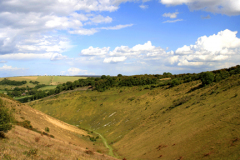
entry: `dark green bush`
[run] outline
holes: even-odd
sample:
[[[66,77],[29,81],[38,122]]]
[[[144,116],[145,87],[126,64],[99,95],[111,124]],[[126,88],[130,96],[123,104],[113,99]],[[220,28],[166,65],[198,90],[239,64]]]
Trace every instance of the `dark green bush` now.
[[[22,121],[24,122],[17,122],[17,126],[18,125],[28,129],[33,130],[33,128],[31,124],[30,125],[31,122],[27,120]]]
[[[211,72],[203,72],[202,74],[201,72],[200,78],[202,82],[203,87],[204,86],[210,84],[214,81],[214,74]]]
[[[48,127],[45,127],[45,131],[48,132],[50,131]]]
[[[0,132],[4,132],[6,133],[9,129],[10,131],[12,127],[12,123],[14,119],[13,120],[13,115],[11,113],[8,108],[6,108],[3,104],[2,99],[0,99]]]

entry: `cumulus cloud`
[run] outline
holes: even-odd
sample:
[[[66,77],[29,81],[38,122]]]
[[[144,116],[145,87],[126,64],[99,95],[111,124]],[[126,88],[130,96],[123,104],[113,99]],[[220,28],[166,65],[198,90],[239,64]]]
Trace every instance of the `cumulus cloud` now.
[[[117,47],[112,51],[108,54],[111,56],[141,56],[142,53],[145,56],[155,56],[160,55],[166,53],[165,50],[160,47],[156,47],[152,45],[151,41],[149,41],[143,45],[141,44],[136,45],[131,48],[130,48],[127,46],[123,46]]]
[[[179,62],[178,64],[179,66],[200,65],[205,64],[208,62],[222,62],[226,60],[231,60],[232,56],[236,56],[239,55],[240,51],[240,38],[236,37],[237,31],[233,31],[226,29],[226,30],[218,32],[218,34],[214,34],[208,37],[206,36],[199,37],[195,43],[195,45],[188,45],[190,46],[184,45],[183,47],[179,48],[175,51],[175,55],[179,55],[175,61],[173,62]]]
[[[115,62],[113,63],[125,61],[127,58],[124,56],[120,56],[122,57],[113,57],[105,58],[103,62],[106,63],[108,63]]]
[[[1,67],[0,66],[0,71],[12,71],[25,70],[24,68],[19,68],[6,65],[5,65]]]
[[[107,54],[110,48],[111,47],[98,48],[100,47],[94,48],[91,46],[87,49],[83,49],[81,52],[81,55],[94,56],[102,56]]]
[[[108,23],[112,22],[112,18],[108,16],[106,17],[101,16],[103,15],[98,15],[92,18],[89,19],[92,21],[86,24],[92,24],[92,23],[96,24],[101,23]]]
[[[174,20],[169,20],[162,22],[165,23],[173,23],[181,21],[183,21],[183,19],[178,19]]]
[[[69,40],[63,37],[50,36],[32,35],[27,38],[20,41],[16,41],[11,39],[11,36],[9,39],[11,40],[7,41],[7,43],[5,39],[5,46],[0,47],[0,49],[4,50],[6,52],[0,52],[0,59],[19,60],[24,60],[41,59],[58,60],[67,58],[66,56],[62,55],[62,53],[72,47],[69,42]]]
[[[84,70],[77,68],[73,67],[71,68],[70,68],[67,70],[70,76],[71,75],[92,75],[95,74],[87,71],[88,70]],[[66,73],[62,71],[61,73]]]
[[[175,12],[173,13],[165,13],[161,16],[166,17],[173,18],[177,18],[177,16],[179,13],[180,12]]]
[[[145,5],[143,4],[139,6],[141,9],[147,9],[148,7],[148,5]]]
[[[88,35],[92,35],[102,29],[109,30],[115,30],[132,26],[132,24],[112,26],[114,27],[96,28],[87,27],[84,25],[91,25],[111,23],[112,22],[112,18],[108,16],[103,16],[99,14],[93,14],[92,12],[100,13],[102,11],[106,11],[110,12],[118,10],[118,5],[124,1],[120,1],[90,0],[82,0],[84,1],[74,0],[69,1],[63,0],[51,0],[51,2],[38,0],[30,1],[32,0],[2,0],[0,3],[0,53],[1,57],[5,57],[11,59],[19,59],[23,56],[21,59],[44,58],[48,57],[51,60],[58,60],[67,58],[61,54],[72,47],[68,39],[61,36],[57,36],[58,31],[64,31],[71,34]]]
[[[208,12],[224,14],[231,16],[232,15],[239,15],[240,13],[240,1],[236,0],[160,0],[161,3],[166,5],[168,6],[172,6],[186,4],[190,9],[191,10],[203,10]]]

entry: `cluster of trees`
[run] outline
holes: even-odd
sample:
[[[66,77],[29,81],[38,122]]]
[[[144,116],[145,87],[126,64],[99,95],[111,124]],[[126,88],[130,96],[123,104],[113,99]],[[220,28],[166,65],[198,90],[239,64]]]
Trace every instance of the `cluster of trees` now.
[[[12,90],[7,90],[7,95],[11,97],[18,97],[22,95],[24,92],[26,96],[27,95],[34,95],[39,91],[37,91],[38,89],[46,86],[45,84],[42,84],[38,85],[34,86],[36,87],[31,88],[27,86],[28,87],[16,87]]]
[[[200,74],[201,82],[202,80],[202,85],[204,85],[204,86],[212,83],[213,82],[218,82],[229,77],[230,76],[237,74],[240,74],[240,67],[238,64],[237,66],[226,69],[223,69],[210,72],[204,72]]]
[[[72,90],[73,90],[78,87],[89,86],[94,86],[95,82],[95,78],[88,78],[86,79],[80,79],[73,82],[68,82],[58,85],[55,89],[45,90],[44,91],[40,90],[39,91],[35,89],[33,90],[30,90],[29,93],[32,93],[30,92],[34,91],[34,94],[30,94],[33,95],[30,97],[26,97],[18,100],[21,102],[26,102],[39,99],[52,95],[57,94],[63,91]]]
[[[127,76],[123,76],[120,74],[119,73],[117,77],[104,76],[106,75],[101,76],[101,78],[96,78],[95,87],[96,90],[102,92],[112,87],[116,87],[129,86],[129,87],[134,86],[144,85],[155,84],[157,83],[157,77],[156,77],[153,75],[145,75]]]
[[[240,74],[240,66],[238,65],[239,66],[232,67],[228,69],[216,70],[217,71],[208,72],[204,72],[197,74],[193,73],[193,74],[188,73],[186,74],[171,75],[173,74],[166,72],[165,71],[163,75],[146,75],[124,76],[120,74],[117,75],[119,76],[114,77],[103,75],[99,78],[88,77],[87,79],[80,79],[73,82],[68,82],[58,85],[55,89],[44,91],[38,91],[34,92],[32,97],[27,97],[20,100],[20,101],[25,102],[38,99],[41,98],[51,95],[59,93],[63,91],[69,90],[73,90],[78,87],[90,86],[94,89],[100,92],[102,92],[112,87],[132,86],[149,85],[153,86],[154,87],[163,86],[167,85],[172,87],[180,84],[189,82],[197,80],[201,80],[203,85],[207,85],[213,82],[217,82],[230,76],[236,74]],[[162,78],[171,78],[170,80],[164,81],[159,81],[157,80]]]
[[[35,81],[30,81],[29,83],[35,84],[37,85],[41,82]]]
[[[0,85],[10,85],[19,86],[27,83],[27,81],[21,81],[9,80],[5,78],[1,81],[0,80]]]

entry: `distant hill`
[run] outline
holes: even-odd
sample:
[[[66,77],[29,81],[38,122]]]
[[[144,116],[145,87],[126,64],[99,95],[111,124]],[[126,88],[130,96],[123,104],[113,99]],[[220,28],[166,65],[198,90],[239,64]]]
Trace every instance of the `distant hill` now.
[[[154,87],[150,85],[114,87],[108,89],[104,92],[92,91],[74,91],[27,103],[32,107],[63,121],[73,125],[78,125],[82,128],[98,132],[104,136],[109,144],[114,148],[114,153],[120,157],[130,160],[154,160],[163,159],[167,160],[176,159],[209,159],[214,160],[220,159],[224,160],[227,159],[236,160],[240,158],[240,94],[240,74],[235,74],[224,79],[221,79],[208,85],[203,86],[200,80],[194,80],[176,85],[167,84]]]

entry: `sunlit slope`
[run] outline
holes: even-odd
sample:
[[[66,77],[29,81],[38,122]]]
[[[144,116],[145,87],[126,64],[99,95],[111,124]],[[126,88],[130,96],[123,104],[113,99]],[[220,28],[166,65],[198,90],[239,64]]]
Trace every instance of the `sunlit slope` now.
[[[114,88],[105,92],[89,91],[81,91],[58,95],[42,101],[30,102],[31,106],[48,114],[71,124],[94,130],[102,134],[115,149],[115,153],[128,159],[167,159],[240,159],[240,153],[240,79],[238,74],[222,81],[201,88],[201,81],[195,81],[187,83],[171,88],[164,87],[151,90],[138,87]]]
[[[32,126],[36,132],[18,125],[14,125],[13,129],[6,134],[7,138],[5,139],[0,139],[0,159],[16,159],[20,160],[27,159],[57,159],[62,160],[81,159],[85,160],[106,159],[107,160],[116,159],[111,157],[107,156],[108,150],[100,140],[96,142],[91,142],[88,137],[89,134],[85,131],[56,119],[49,116],[43,113],[28,106],[7,98],[0,97],[3,101],[3,104],[7,107],[12,110],[17,121],[22,122],[26,120],[30,121]],[[46,131],[45,127],[49,127],[49,132]],[[44,132],[49,135],[42,134],[39,132]]]

